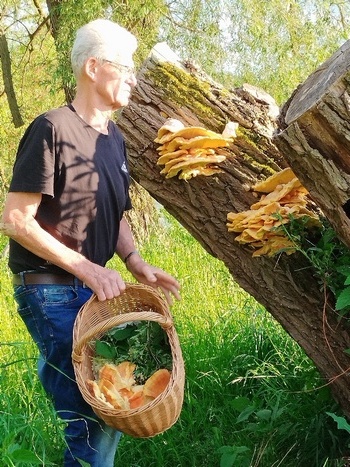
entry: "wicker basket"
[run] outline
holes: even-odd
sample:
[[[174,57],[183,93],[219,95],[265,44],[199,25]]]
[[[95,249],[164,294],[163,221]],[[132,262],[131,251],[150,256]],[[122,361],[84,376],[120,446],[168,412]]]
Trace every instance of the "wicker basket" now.
[[[180,343],[167,304],[154,288],[140,284],[127,284],[126,292],[113,299],[100,302],[94,294],[87,303],[82,307],[77,316],[74,327],[73,336],[73,350],[72,357],[77,383],[83,397],[92,407],[95,413],[110,426],[131,436],[143,438],[154,436],[170,428],[177,420],[180,414],[183,402],[185,372]],[[136,409],[122,410],[107,407],[104,403],[93,396],[87,388],[86,380],[95,380],[92,367],[92,361],[94,354],[94,341],[100,338],[109,330],[119,325],[129,322],[142,320],[158,322],[167,334],[172,354],[172,368],[170,381],[166,389],[153,401]]]

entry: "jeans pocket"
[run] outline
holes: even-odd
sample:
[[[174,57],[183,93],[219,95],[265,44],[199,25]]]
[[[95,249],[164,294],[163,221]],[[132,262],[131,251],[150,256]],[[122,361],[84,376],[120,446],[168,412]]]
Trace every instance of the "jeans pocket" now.
[[[41,285],[16,286],[14,290],[14,297],[18,305],[18,312],[45,360],[50,358],[55,365],[64,354],[71,355],[73,328],[76,316],[80,308],[90,297],[92,293],[91,289],[81,287],[77,287],[62,285]]]
[[[47,348],[45,344],[47,339],[46,336],[49,331],[50,334],[50,329],[43,325],[45,321],[42,310],[42,304],[40,299],[38,299],[38,292],[36,288],[29,288],[21,286],[14,287],[14,297],[17,304],[17,310],[28,331],[38,348],[42,356],[45,358],[47,357]]]
[[[41,286],[41,290],[43,297],[43,301],[45,305],[52,305],[65,306],[74,305],[75,302],[79,300],[79,295],[75,287],[71,286],[57,285],[45,285]]]

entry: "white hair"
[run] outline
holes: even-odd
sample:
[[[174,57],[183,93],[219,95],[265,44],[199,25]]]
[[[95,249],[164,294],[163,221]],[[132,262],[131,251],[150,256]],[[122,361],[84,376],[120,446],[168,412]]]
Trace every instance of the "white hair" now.
[[[97,19],[86,24],[77,31],[71,54],[71,61],[73,72],[76,77],[80,75],[82,68],[89,57],[94,57],[102,60],[104,59],[127,65],[129,64],[125,62],[125,56],[131,57],[137,47],[137,40],[135,36],[124,28],[120,26],[116,23],[105,19]]]

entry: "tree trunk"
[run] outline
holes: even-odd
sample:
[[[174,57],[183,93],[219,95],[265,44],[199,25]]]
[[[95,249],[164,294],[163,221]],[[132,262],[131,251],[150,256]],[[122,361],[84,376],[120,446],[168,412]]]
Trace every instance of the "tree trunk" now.
[[[11,64],[11,60],[7,40],[5,35],[0,33],[0,56],[2,72],[4,87],[12,117],[13,125],[14,123],[15,128],[21,127],[24,123],[19,109],[14,88],[12,79]]]
[[[59,52],[60,43],[58,39],[60,27],[61,19],[61,14],[62,0],[45,0],[48,8],[50,20],[50,30],[56,46],[56,50]],[[67,84],[67,82],[63,80],[62,86],[65,94],[66,102],[69,103],[73,100],[74,96],[74,90],[71,84]],[[66,55],[63,59],[61,56],[61,60],[67,60]]]
[[[206,77],[191,64],[183,65],[165,44],[158,44],[137,76],[138,84],[134,91],[130,105],[124,109],[118,123],[126,138],[132,176],[184,226],[203,246],[209,253],[223,261],[238,284],[266,308],[283,327],[301,346],[319,369],[345,413],[350,416],[349,401],[350,389],[345,371],[350,365],[350,359],[344,352],[350,345],[349,334],[345,322],[338,322],[337,317],[324,303],[324,298],[311,268],[300,254],[275,258],[261,257],[253,258],[251,248],[236,243],[234,234],[228,232],[226,225],[228,212],[238,212],[248,209],[256,200],[250,188],[256,181],[287,166],[286,161],[271,139],[277,127],[276,119],[278,110],[272,98],[261,90],[248,86],[233,90],[226,90]],[[186,181],[177,178],[165,179],[157,165],[157,146],[154,142],[158,130],[168,117],[179,119],[186,125],[199,125],[221,133],[227,121],[239,122],[239,133],[229,150],[229,156],[222,165],[223,173],[208,177],[199,176]]]
[[[284,155],[289,164],[303,184],[309,191],[313,199],[321,209],[345,244],[350,248],[350,90],[350,41],[347,41],[337,52],[313,73],[294,93],[282,109],[279,123],[280,129],[276,133],[274,141]]]

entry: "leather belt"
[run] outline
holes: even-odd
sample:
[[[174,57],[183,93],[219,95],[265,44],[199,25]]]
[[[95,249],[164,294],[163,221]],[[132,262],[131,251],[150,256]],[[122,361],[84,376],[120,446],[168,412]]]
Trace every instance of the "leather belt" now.
[[[62,274],[40,273],[28,273],[16,274],[13,275],[13,285],[31,285],[40,284],[59,285],[84,286],[84,283],[71,274]]]

